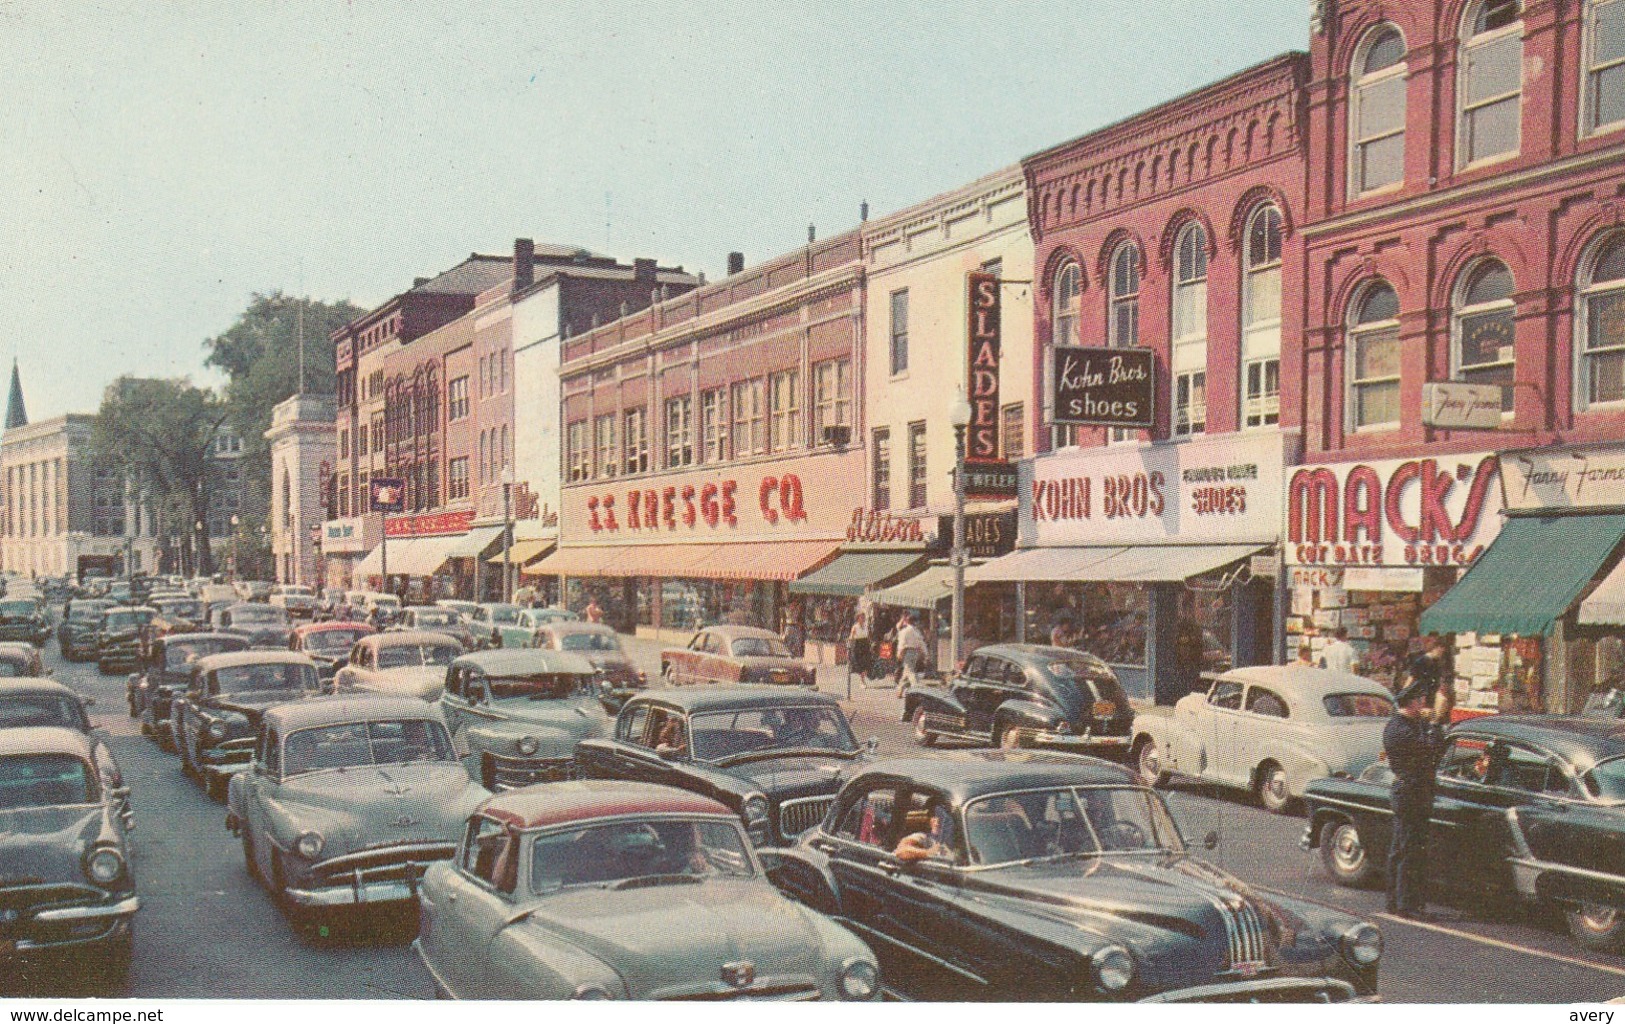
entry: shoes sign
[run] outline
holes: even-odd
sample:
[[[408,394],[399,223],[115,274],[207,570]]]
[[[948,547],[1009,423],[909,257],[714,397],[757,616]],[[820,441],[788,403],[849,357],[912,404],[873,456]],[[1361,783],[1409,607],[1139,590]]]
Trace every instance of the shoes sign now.
[[[1149,429],[1154,426],[1155,356],[1151,349],[1057,346],[1052,349],[1051,383],[1055,423]]]

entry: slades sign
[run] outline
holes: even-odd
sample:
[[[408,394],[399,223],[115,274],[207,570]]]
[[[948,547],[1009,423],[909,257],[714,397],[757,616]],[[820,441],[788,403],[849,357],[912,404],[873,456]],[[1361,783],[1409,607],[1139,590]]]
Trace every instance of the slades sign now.
[[[1151,349],[1055,346],[1052,350],[1053,421],[1058,424],[1095,425],[1148,428],[1153,427],[1155,380],[1155,356]]]
[[[979,271],[968,274],[968,370],[967,393],[973,415],[967,428],[965,458],[967,463],[990,462],[999,460],[1000,379],[999,374],[1001,317],[1000,282],[995,274]]]

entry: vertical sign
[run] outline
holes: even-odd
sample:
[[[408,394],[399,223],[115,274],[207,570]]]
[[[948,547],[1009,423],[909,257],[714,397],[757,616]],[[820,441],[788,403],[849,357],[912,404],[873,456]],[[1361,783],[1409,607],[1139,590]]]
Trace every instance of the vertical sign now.
[[[991,462],[999,460],[1000,406],[999,402],[1000,308],[1000,283],[997,275],[982,270],[968,273],[968,382],[967,391],[972,413],[966,436],[966,463]]]

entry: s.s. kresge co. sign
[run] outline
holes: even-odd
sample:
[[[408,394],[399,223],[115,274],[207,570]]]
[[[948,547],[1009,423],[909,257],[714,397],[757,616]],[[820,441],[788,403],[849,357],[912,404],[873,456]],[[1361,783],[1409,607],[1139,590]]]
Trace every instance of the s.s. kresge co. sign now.
[[[1052,371],[1054,423],[1063,424],[1148,428],[1153,427],[1155,380],[1155,359],[1153,350],[1142,348],[1058,347],[1052,349]]]

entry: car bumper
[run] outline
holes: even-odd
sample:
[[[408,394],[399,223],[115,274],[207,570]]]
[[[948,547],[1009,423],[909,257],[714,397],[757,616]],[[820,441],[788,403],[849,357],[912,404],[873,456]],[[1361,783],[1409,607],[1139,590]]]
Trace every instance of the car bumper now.
[[[298,907],[317,908],[374,905],[415,900],[423,875],[430,865],[455,855],[455,843],[424,845],[407,851],[404,857],[397,860],[393,851],[363,851],[357,854],[339,857],[315,867],[315,883],[285,889],[286,898]],[[374,862],[378,856],[389,856],[389,860],[382,863]]]
[[[1035,746],[1053,747],[1071,750],[1127,750],[1131,742],[1131,736],[1094,736],[1087,734],[1065,733],[1049,731],[1035,731],[1029,734],[1023,732],[1023,739]]]
[[[1371,1003],[1381,1001],[1377,994],[1362,995],[1346,980],[1330,977],[1285,977],[1251,980],[1192,987],[1155,994],[1140,1001],[1151,1003]]]
[[[514,757],[490,754],[492,773],[493,790],[498,791],[520,788],[544,782],[566,781],[578,778],[578,771],[574,757],[548,758],[534,758]]]
[[[43,908],[20,907],[7,909],[16,916],[8,922],[0,918],[0,960],[9,955],[22,955],[68,949],[105,940],[113,936],[140,908],[140,899],[132,894],[108,902],[47,906]]]

